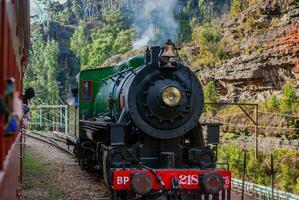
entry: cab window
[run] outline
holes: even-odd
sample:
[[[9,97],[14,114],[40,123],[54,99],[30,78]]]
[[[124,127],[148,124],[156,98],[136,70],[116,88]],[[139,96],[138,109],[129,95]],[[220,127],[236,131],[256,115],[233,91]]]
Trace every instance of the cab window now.
[[[92,81],[90,80],[85,80],[83,81],[82,82],[82,100],[85,101],[92,101]]]

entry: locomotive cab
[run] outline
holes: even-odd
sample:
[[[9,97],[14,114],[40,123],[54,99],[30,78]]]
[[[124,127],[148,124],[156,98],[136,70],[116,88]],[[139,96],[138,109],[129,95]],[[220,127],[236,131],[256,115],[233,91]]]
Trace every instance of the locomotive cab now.
[[[177,59],[177,48],[169,39],[163,47],[155,46],[147,49],[144,56],[136,56],[116,66],[83,71],[78,75],[79,105],[77,114],[79,123],[78,134],[68,140],[70,144],[75,144],[75,152],[82,168],[87,169],[97,167],[103,171],[103,177],[113,194],[113,199],[190,199],[213,196],[217,200],[220,192],[223,199],[230,199],[231,175],[227,169],[217,169],[216,153],[210,144],[219,144],[219,124],[200,124],[199,119],[203,111],[204,101],[202,86],[192,71]],[[203,127],[207,127],[207,142],[203,135]]]

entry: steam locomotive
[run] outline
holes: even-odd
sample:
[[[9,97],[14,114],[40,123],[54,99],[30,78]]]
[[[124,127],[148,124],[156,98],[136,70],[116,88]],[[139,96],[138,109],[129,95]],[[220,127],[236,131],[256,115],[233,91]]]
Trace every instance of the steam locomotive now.
[[[80,165],[84,169],[100,169],[107,185],[111,190],[112,200],[151,199],[165,200],[172,199],[188,200],[193,199],[230,199],[231,183],[231,172],[217,162],[215,149],[211,147],[217,145],[219,141],[219,124],[199,124],[199,118],[203,112],[204,100],[202,86],[192,71],[178,60],[177,55],[178,50],[172,41],[168,40],[163,47],[157,46],[147,48],[144,56],[135,56],[113,67],[100,68],[81,71],[77,78],[78,89],[73,91],[74,98],[79,100],[75,120],[79,122],[74,135],[67,138],[68,145],[74,145],[74,150]],[[207,133],[204,138],[203,127]]]

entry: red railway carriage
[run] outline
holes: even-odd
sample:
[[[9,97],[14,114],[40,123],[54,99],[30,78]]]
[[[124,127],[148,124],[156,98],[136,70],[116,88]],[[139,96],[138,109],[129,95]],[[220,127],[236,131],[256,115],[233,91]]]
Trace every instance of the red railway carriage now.
[[[29,53],[29,36],[30,14],[29,0],[0,0],[0,78],[0,95],[2,107],[3,109],[7,109],[8,105],[5,104],[5,98],[8,80],[12,80],[13,86],[12,95],[20,101],[22,92],[22,80]],[[0,200],[10,200],[19,199],[21,190],[20,185],[22,177],[21,174],[22,144],[22,135],[20,129],[20,117],[17,121],[16,131],[8,137],[5,133],[7,124],[4,112],[0,113]],[[15,107],[13,103],[11,107]]]

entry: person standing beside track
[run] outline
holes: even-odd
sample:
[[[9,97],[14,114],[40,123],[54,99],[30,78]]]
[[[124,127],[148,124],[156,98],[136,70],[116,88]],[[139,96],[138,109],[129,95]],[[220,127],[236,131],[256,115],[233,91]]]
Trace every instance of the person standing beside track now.
[[[26,128],[28,127],[28,121],[30,116],[30,112],[29,103],[31,99],[35,97],[35,92],[33,88],[32,87],[28,87],[30,88],[27,88],[24,95],[23,96],[23,127]]]

